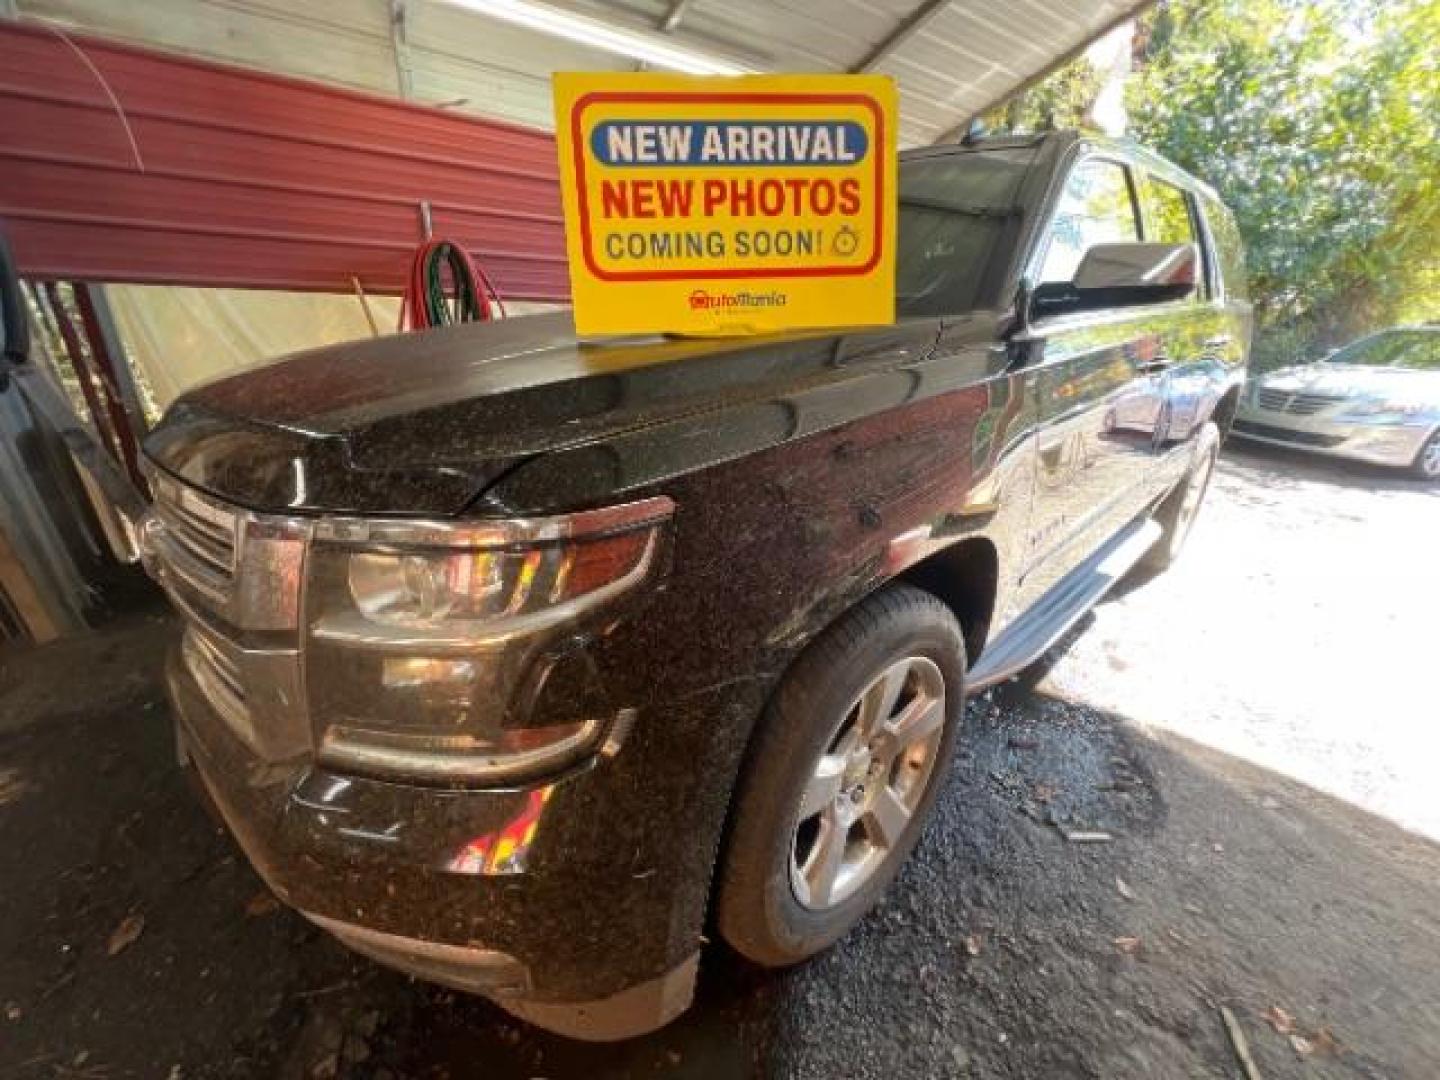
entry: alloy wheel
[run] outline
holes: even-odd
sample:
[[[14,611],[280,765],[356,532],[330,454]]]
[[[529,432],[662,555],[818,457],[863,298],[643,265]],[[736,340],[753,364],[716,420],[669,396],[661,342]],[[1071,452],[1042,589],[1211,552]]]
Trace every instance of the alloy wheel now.
[[[790,877],[796,900],[810,910],[825,910],[843,902],[875,874],[897,846],[923,798],[933,773],[947,717],[944,679],[938,666],[927,658],[913,655],[890,664],[862,691],[839,722],[828,747],[820,757],[802,796],[791,846]]]
[[[1426,445],[1422,451],[1421,465],[1423,473],[1431,479],[1440,478],[1440,434],[1436,434]]]

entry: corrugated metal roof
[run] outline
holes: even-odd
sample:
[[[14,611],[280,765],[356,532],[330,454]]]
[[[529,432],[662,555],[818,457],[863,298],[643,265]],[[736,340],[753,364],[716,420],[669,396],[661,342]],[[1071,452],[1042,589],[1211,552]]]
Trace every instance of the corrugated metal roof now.
[[[435,232],[457,240],[478,256],[505,296],[556,301],[569,295],[552,138],[548,134],[295,80],[213,65],[33,26],[0,24],[0,175],[0,211],[23,273],[32,276],[347,291],[353,274],[371,291],[398,291],[421,232],[419,201],[431,202]]]
[[[924,145],[951,134],[961,124],[1047,68],[1058,58],[1088,43],[1118,19],[1145,5],[1127,0],[951,0],[872,69],[896,77],[900,91],[902,145]],[[699,0],[686,10],[684,29],[710,37],[761,43],[771,70],[852,70],[922,5],[920,0],[714,0]],[[647,0],[642,7],[648,12],[665,5],[664,0]]]
[[[388,0],[147,0],[143,3],[116,3],[112,0],[14,0],[22,13],[183,52],[390,94],[401,93]],[[949,0],[873,68],[896,76],[901,90],[901,145],[921,145],[950,136],[965,122],[1152,0]],[[549,74],[556,70],[630,69],[634,64],[616,56],[512,25],[436,0],[404,0],[404,56],[416,101],[457,102],[467,111],[548,128],[552,123]],[[721,53],[760,71],[846,71],[861,63],[907,19],[928,6],[924,0],[691,0],[672,38],[691,47]],[[660,27],[673,0],[544,0],[549,4],[634,27]]]
[[[437,0],[400,0],[398,26],[389,0],[178,0],[17,0],[21,14],[244,65],[249,72],[147,53],[92,39],[83,43],[31,24],[0,24],[0,103],[6,119],[0,150],[6,177],[0,207],[26,272],[137,281],[344,289],[353,273],[373,292],[397,289],[418,233],[416,204],[430,199],[437,232],[457,238],[478,254],[508,296],[552,301],[568,295],[552,142],[544,133],[458,116],[461,110],[550,128],[552,70],[633,67],[625,59],[496,20]],[[1146,3],[1135,0],[691,0],[674,40],[734,58],[756,70],[850,70],[865,64],[896,76],[901,90],[901,145],[935,142]],[[660,27],[673,0],[548,0],[631,27]],[[390,95],[389,101],[261,76],[258,71],[285,73]],[[444,113],[395,103],[404,87],[417,100],[454,106]],[[130,128],[121,123],[97,71],[117,96]],[[917,28],[887,46],[910,19]]]
[[[21,14],[143,45],[392,96],[402,96],[388,0],[145,0],[141,3],[112,0],[16,0]],[[414,101],[453,104],[457,111],[551,129],[549,73],[552,69],[599,70],[634,67],[621,58],[477,16],[444,3],[410,0],[404,4],[404,45],[412,75]]]

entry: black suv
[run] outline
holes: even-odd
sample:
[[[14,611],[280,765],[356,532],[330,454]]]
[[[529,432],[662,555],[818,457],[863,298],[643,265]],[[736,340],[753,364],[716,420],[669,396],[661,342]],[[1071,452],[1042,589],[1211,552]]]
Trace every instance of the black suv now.
[[[708,918],[738,952],[763,964],[790,964],[834,942],[870,907],[917,840],[961,731],[964,695],[1018,673],[1137,562],[1163,568],[1179,553],[1237,402],[1251,325],[1234,222],[1211,190],[1159,158],[1129,144],[1059,134],[902,154],[897,324],[888,327],[727,339],[578,341],[564,312],[311,351],[206,385],[179,400],[146,444],[156,506],[142,528],[147,561],[185,618],[169,671],[183,756],[275,893],[358,951],[420,976],[484,994],[539,1025],[582,1037],[614,1038],[660,1026],[688,1005]]]

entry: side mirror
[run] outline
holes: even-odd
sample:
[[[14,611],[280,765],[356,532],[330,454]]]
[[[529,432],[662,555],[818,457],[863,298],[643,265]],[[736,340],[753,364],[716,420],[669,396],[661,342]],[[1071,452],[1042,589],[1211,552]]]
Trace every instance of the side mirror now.
[[[1187,298],[1194,292],[1199,276],[1200,256],[1195,244],[1137,243],[1096,244],[1087,250],[1071,282],[1047,283],[1036,287],[1031,303],[1034,317],[1150,304]]]

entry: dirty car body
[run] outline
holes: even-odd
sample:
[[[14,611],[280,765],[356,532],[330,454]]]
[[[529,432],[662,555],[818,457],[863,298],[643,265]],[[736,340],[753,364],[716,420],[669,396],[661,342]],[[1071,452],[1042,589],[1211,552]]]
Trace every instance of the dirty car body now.
[[[1014,674],[1077,617],[1074,581],[1114,579],[1118,551],[1187,472],[1198,430],[1228,420],[1242,381],[1250,327],[1233,225],[1209,189],[1136,147],[1055,135],[902,155],[900,321],[885,328],[738,339],[577,341],[565,312],[359,343],[299,355],[198,388],[176,403],[145,447],[157,504],[143,531],[148,563],[185,618],[168,674],[184,756],[256,867],[281,898],[361,952],[421,976],[488,995],[518,1015],[574,1036],[615,1038],[659,1026],[688,1005],[734,790],[767,700],[805,647],[842,613],[888,583],[908,580],[943,597],[963,624],[971,690]],[[1123,244],[1176,238],[1197,267],[1194,287],[1147,304],[1076,306],[1065,295],[1095,225],[1065,200],[1119,192],[1099,239]]]

